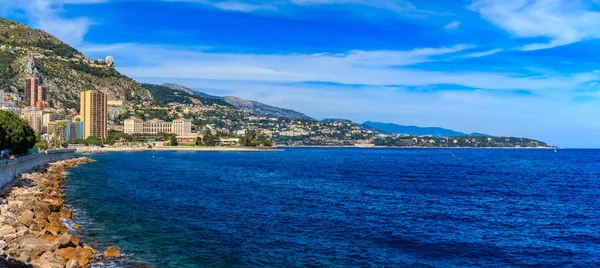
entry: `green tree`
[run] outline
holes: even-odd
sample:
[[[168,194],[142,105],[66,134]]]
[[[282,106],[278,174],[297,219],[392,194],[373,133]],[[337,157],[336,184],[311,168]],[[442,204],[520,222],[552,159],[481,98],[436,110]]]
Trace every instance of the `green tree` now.
[[[93,136],[90,136],[84,140],[84,144],[87,146],[102,146],[103,144],[102,140],[97,137]]]
[[[178,146],[178,142],[176,136],[171,136],[170,143],[171,141],[171,146]]]
[[[35,147],[42,150],[48,150],[49,148],[48,142],[44,140],[41,140],[41,139],[36,142]]]
[[[0,146],[1,150],[8,149],[14,154],[20,154],[27,153],[29,149],[33,148],[36,143],[37,137],[34,131],[28,123],[28,122],[18,116],[14,113],[7,111],[0,111]]]

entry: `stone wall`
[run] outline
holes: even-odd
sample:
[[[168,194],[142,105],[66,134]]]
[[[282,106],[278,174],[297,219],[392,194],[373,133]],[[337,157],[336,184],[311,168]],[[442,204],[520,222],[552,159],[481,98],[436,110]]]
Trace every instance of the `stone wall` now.
[[[32,154],[10,160],[0,160],[0,187],[2,187],[13,180],[15,176],[38,166],[41,166],[56,161],[74,158],[75,149],[59,149],[57,150],[51,150],[35,154]]]

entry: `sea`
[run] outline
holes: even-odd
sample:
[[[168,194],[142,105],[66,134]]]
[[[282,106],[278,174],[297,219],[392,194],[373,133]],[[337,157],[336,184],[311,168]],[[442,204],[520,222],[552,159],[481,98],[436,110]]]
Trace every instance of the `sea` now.
[[[99,250],[114,245],[125,255],[123,259],[94,267],[134,267],[137,263],[155,267],[533,267],[600,267],[600,150],[496,149],[374,149],[286,148],[284,152],[158,152],[112,153],[85,155],[97,161],[70,170],[65,188],[65,198],[82,230],[74,232],[85,242]]]

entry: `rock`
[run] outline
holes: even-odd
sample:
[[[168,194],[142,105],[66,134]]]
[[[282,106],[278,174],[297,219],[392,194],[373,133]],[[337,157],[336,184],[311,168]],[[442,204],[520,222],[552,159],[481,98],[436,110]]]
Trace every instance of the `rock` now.
[[[43,234],[38,237],[41,239],[47,241],[53,241],[57,239],[59,237],[57,236],[47,234]]]
[[[22,214],[18,217],[18,221],[24,225],[29,227],[32,223],[34,215],[34,213],[33,212],[29,210],[25,210],[25,211],[21,213]]]
[[[90,264],[90,260],[94,258],[95,256],[94,250],[87,246],[85,247],[78,247],[76,248],[77,256],[77,262],[78,260],[80,266],[84,267],[88,267]]]
[[[76,230],[81,230],[82,228],[79,224],[75,223],[73,226],[73,229]]]
[[[61,218],[59,213],[53,212],[47,217],[48,222],[51,224],[62,224]]]
[[[66,268],[79,268],[81,267],[78,262],[77,260],[73,259],[72,259],[68,261],[65,267]]]
[[[67,233],[67,229],[62,223],[60,224],[48,224],[43,231],[43,233],[48,234],[50,234],[56,236],[62,234]]]
[[[52,252],[46,252],[40,256],[39,259],[35,260],[30,263],[33,267],[54,268],[63,268],[65,264],[65,260],[62,259],[57,256]]]
[[[50,208],[50,203],[46,202],[37,202],[34,206],[34,210],[36,217],[36,218],[45,219],[50,213],[51,212],[49,206]]]
[[[22,237],[29,233],[29,229],[26,227],[18,227],[17,229],[16,227],[16,231],[15,233],[17,237]]]
[[[103,257],[106,258],[121,258],[121,254],[115,246],[109,246],[103,253]]]
[[[81,241],[80,240],[77,236],[73,235],[71,235],[70,238],[71,238],[70,240],[73,244],[76,247],[81,245]]]
[[[73,237],[68,234],[63,234],[55,240],[55,248],[61,249],[62,248],[72,247],[73,248],[78,246],[78,242],[77,244],[73,242]],[[76,238],[76,241],[79,242],[79,240],[80,239]]]
[[[8,207],[13,210],[16,210],[20,208],[23,204],[23,202],[21,201],[9,201],[8,203]]]
[[[66,219],[71,220],[75,219],[74,218],[73,212],[68,209],[65,208],[60,211],[60,217]]]
[[[41,201],[46,202],[49,204],[48,207],[51,212],[59,212],[62,207],[63,203],[63,202],[61,198],[48,198]]]
[[[38,250],[41,251],[48,251],[52,249],[52,245],[47,241],[39,238],[29,237],[27,237],[22,240],[20,244],[20,248],[30,251]]]
[[[31,259],[30,255],[29,255],[30,253],[26,251],[22,251],[16,259],[17,260],[24,263],[29,263]]]
[[[13,227],[9,225],[5,225],[1,227],[0,228],[0,236],[7,237],[9,235],[14,235],[16,231],[17,230]]]
[[[57,256],[66,260],[75,259],[77,259],[77,253],[75,248],[70,247],[68,248],[62,248],[55,251],[54,252]]]
[[[6,250],[8,247],[8,245],[5,241],[1,240],[0,241],[0,249],[2,250]]]

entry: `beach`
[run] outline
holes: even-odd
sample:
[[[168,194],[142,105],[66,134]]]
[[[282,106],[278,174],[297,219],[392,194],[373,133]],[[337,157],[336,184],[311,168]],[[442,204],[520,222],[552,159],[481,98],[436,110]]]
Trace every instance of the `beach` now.
[[[273,147],[187,147],[183,146],[169,147],[154,147],[150,148],[141,146],[139,147],[87,147],[79,146],[77,147],[73,147],[77,153],[96,153],[119,152],[133,152],[156,151],[172,151],[195,152],[281,152],[284,150]]]

